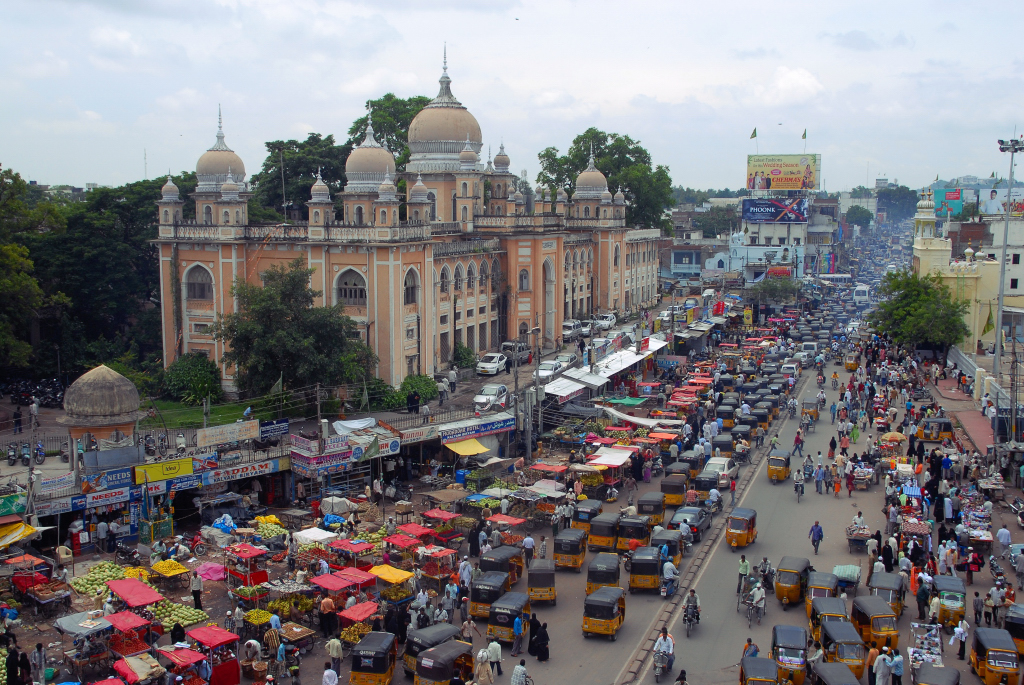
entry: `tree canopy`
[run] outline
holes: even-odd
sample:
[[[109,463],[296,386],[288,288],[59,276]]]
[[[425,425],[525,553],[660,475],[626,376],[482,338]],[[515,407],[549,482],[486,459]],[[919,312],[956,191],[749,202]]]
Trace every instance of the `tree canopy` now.
[[[575,137],[565,155],[560,155],[557,148],[549,147],[537,154],[542,168],[536,179],[541,185],[553,188],[563,187],[571,196],[577,176],[588,167],[590,154],[592,149],[597,168],[606,175],[610,193],[622,191],[627,201],[626,220],[628,224],[667,229],[671,225],[664,211],[673,204],[673,193],[668,167],[661,165],[653,166],[649,152],[629,136],[604,132],[594,127]]]
[[[898,222],[913,217],[916,212],[916,206],[919,198],[916,191],[901,185],[877,190],[878,210],[885,210],[889,221]]]
[[[351,146],[337,146],[332,135],[322,136],[318,133],[310,133],[304,141],[290,140],[284,141],[278,140],[265,143],[268,153],[260,171],[251,178],[255,190],[253,199],[259,207],[282,212],[282,182],[281,161],[283,156],[285,200],[292,208],[299,209],[304,217],[308,214],[306,204],[311,198],[311,187],[319,170],[324,181],[334,194],[341,190],[345,182],[345,161],[351,151]],[[254,216],[250,210],[250,217],[256,220],[274,220],[273,215]]]
[[[704,237],[728,236],[739,228],[740,222],[732,208],[716,206],[705,212],[693,216],[693,226],[701,230]]]
[[[350,150],[363,141],[368,118],[371,115],[376,140],[394,154],[398,166],[405,164],[409,159],[408,138],[408,129],[414,117],[430,102],[431,98],[424,96],[415,96],[408,98],[399,98],[390,92],[380,98],[366,102],[370,114],[356,119],[348,130],[349,137],[345,144]]]
[[[912,348],[918,345],[933,345],[945,352],[950,346],[960,343],[971,333],[963,318],[968,310],[968,302],[954,299],[949,289],[937,275],[919,275],[911,271],[905,270],[886,274],[878,290],[882,297],[877,310],[869,317],[879,333],[888,336],[896,343]]]
[[[859,205],[854,205],[846,212],[846,219],[849,224],[860,226],[862,228],[867,228],[873,219],[871,211]]]
[[[237,368],[237,387],[252,395],[265,393],[282,377],[285,388],[298,388],[320,383],[328,385],[362,381],[374,376],[377,359],[371,350],[359,340],[355,323],[344,313],[342,305],[323,307],[312,305],[321,292],[312,290],[309,284],[315,269],[306,268],[301,258],[284,267],[275,266],[263,273],[263,286],[237,280],[231,294],[238,299],[238,311],[222,317],[215,326],[215,336],[229,347],[223,360]]]
[[[766,278],[761,281],[750,286],[747,290],[749,298],[766,301],[779,302],[786,301],[796,296],[801,288],[800,282],[789,278]]]

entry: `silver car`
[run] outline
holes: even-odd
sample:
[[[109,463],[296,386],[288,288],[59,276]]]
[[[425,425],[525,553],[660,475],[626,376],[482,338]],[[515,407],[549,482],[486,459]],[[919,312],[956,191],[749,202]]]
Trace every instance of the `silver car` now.
[[[508,389],[504,384],[489,383],[484,385],[473,399],[474,404],[476,411],[485,411],[493,409],[503,409],[507,406],[509,399]]]
[[[502,353],[489,353],[479,360],[476,366],[476,371],[478,375],[497,375],[505,370],[507,359]]]
[[[545,361],[540,363],[539,367],[533,374],[535,379],[543,380],[552,378],[564,369],[564,365],[558,361]]]

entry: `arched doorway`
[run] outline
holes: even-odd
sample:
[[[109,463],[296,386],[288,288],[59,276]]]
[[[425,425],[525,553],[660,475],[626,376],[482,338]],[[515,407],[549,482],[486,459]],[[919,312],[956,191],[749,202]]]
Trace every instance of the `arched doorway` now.
[[[555,292],[556,280],[554,266],[551,259],[547,258],[543,265],[544,293],[544,315],[543,338],[543,347],[546,349],[553,349],[555,340]]]

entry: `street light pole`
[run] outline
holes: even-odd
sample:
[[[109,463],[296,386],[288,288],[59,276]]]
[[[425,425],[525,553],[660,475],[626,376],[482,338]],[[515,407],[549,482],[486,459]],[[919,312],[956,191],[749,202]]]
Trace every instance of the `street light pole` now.
[[[1000,277],[997,308],[995,346],[995,357],[993,363],[993,374],[998,384],[1002,387],[1000,363],[1002,351],[1002,323],[1004,300],[1008,234],[1012,201],[1012,196],[1014,165],[1014,156],[1016,152],[1024,150],[1024,140],[1018,139],[998,140],[1000,152],[1010,152],[1010,168],[1007,195],[1007,201],[1000,269]]]

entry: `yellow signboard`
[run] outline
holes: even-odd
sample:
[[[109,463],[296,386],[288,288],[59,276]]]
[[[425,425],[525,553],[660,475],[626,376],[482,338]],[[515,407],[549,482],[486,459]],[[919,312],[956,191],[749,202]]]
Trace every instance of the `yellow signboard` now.
[[[135,467],[135,483],[139,484],[157,482],[181,476],[193,474],[193,462],[191,457],[178,459]]]
[[[748,155],[746,188],[752,190],[818,190],[820,186],[820,166],[821,156],[816,154],[798,154],[796,155]]]
[[[686,310],[686,318],[687,324],[693,323],[697,309],[695,306],[691,308]]]
[[[752,319],[752,307],[746,307],[743,313],[743,317],[744,325],[751,326],[753,322]]]

